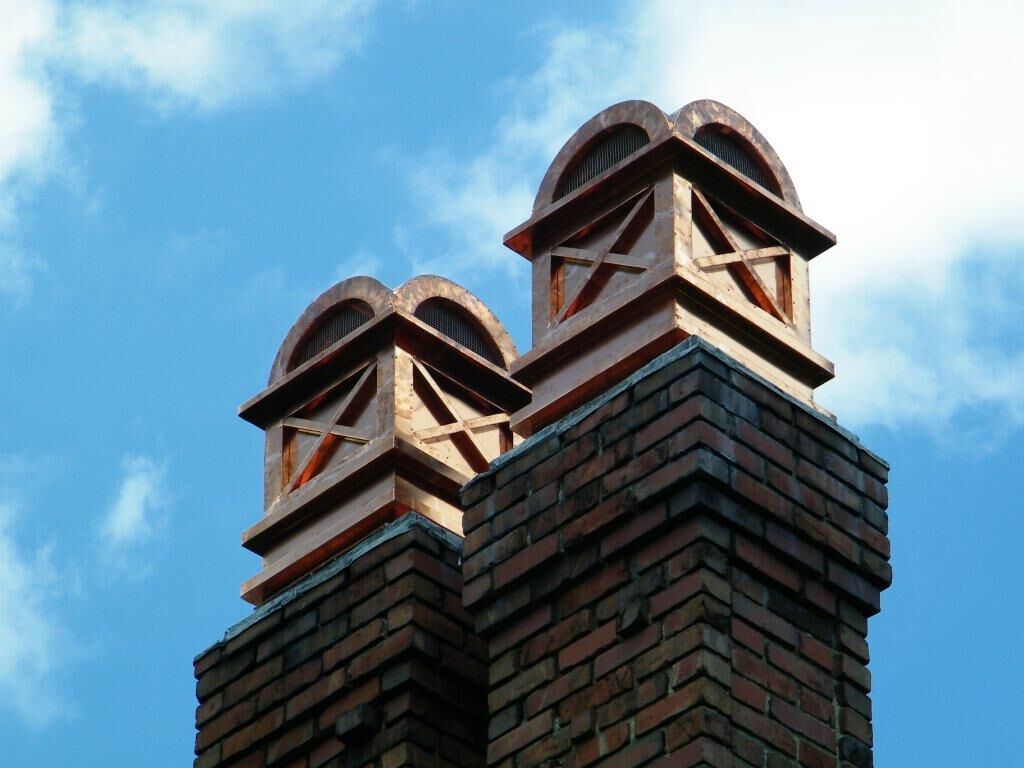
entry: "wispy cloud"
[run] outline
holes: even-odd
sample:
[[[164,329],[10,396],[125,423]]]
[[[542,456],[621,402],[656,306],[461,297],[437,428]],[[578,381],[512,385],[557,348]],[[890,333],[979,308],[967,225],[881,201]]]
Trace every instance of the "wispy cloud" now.
[[[26,255],[23,249],[18,245],[0,237],[0,296],[6,296],[15,308],[19,308],[27,304],[31,297],[36,277],[44,268],[42,262]]]
[[[164,529],[169,505],[169,495],[165,480],[166,471],[164,466],[145,456],[128,456],[122,462],[121,473],[113,500],[107,509],[100,526],[99,534],[104,558],[113,565],[135,570],[145,562],[140,558],[144,548]]]
[[[335,269],[335,280],[340,281],[355,276],[368,276],[383,280],[384,263],[380,257],[367,248],[360,246],[353,255],[344,258],[339,261]]]
[[[444,163],[409,178],[437,251],[451,251],[450,270],[471,272],[476,263],[501,266],[514,257],[488,245],[529,214],[536,185],[561,143],[597,110],[624,98],[647,98],[669,111],[697,98],[716,98],[741,111],[765,132],[791,171],[807,212],[839,235],[841,245],[816,260],[812,270],[816,348],[837,361],[839,379],[822,390],[821,399],[850,424],[922,425],[937,431],[961,414],[984,404],[993,422],[1024,426],[1024,340],[1012,325],[1019,315],[995,315],[984,307],[1017,307],[1024,249],[1024,160],[1013,127],[1024,119],[1024,55],[1015,35],[1024,23],[1024,11],[1007,3],[931,4],[724,2],[715,4],[638,0],[604,26],[544,31],[542,65],[509,81],[510,107],[494,128],[493,141],[480,153],[443,155]]]
[[[251,97],[270,95],[296,83],[303,84],[334,69],[362,43],[365,17],[375,4],[370,0],[293,0],[285,4],[274,0],[165,0],[161,1],[79,3],[69,8],[61,42],[61,63],[79,78],[121,88],[140,89],[161,108],[190,106],[205,110],[216,109]]]
[[[25,254],[16,242],[19,206],[53,170],[60,142],[60,130],[55,116],[54,86],[43,65],[42,56],[55,31],[55,11],[52,3],[41,1],[0,0],[0,106],[0,198],[0,301],[22,307],[30,298],[33,291],[37,262]]]
[[[58,538],[32,539],[27,519],[32,507],[30,497],[53,470],[52,460],[0,453],[0,713],[7,713],[32,728],[43,728],[75,714],[75,695],[64,679],[71,667],[96,651],[96,639],[77,635],[68,618],[72,603],[94,593],[83,586],[108,583],[104,576],[113,567],[122,576],[144,577],[151,567],[152,555],[167,521],[169,497],[164,466],[142,455],[125,458],[110,505],[99,518],[97,548],[92,550],[70,549]],[[90,567],[82,568],[81,556],[96,557]]]
[[[39,272],[46,270],[42,259],[20,248],[19,213],[44,182],[62,174],[79,186],[74,170],[74,152],[67,142],[76,118],[76,90],[83,82],[137,94],[160,114],[182,111],[210,113],[305,86],[338,67],[362,45],[375,0],[175,0],[128,2],[117,0],[62,3],[51,0],[0,0],[0,205],[0,302],[8,306],[24,306],[31,298]]]
[[[510,95],[510,109],[495,126],[484,151],[470,156],[456,154],[453,147],[437,147],[415,167],[408,181],[422,212],[415,225],[405,224],[396,237],[411,263],[413,272],[440,272],[472,287],[494,277],[495,270],[505,279],[525,273],[514,268],[521,266],[500,243],[505,232],[529,214],[542,172],[567,137],[591,114],[603,106],[631,96],[632,73],[618,72],[611,62],[631,59],[633,49],[615,37],[605,38],[593,30],[556,30],[546,28],[533,32],[544,49],[543,66],[532,72],[517,72],[504,83],[501,91]],[[529,279],[521,279],[517,285],[519,291],[528,290]],[[419,249],[422,242],[432,243],[428,253]]]
[[[62,695],[58,681],[59,670],[70,658],[66,633],[61,620],[60,603],[64,590],[63,577],[54,563],[51,545],[33,547],[18,537],[18,523],[22,505],[12,485],[12,478],[21,478],[31,471],[30,465],[16,457],[0,456],[0,711],[6,710],[33,728],[48,725],[70,710],[69,704]]]

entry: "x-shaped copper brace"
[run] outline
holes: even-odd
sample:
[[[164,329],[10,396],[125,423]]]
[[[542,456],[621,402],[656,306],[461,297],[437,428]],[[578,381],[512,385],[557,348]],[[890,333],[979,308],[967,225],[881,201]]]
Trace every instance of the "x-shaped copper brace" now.
[[[365,431],[342,424],[350,417],[351,412],[366,388],[375,384],[371,378],[376,369],[376,363],[371,363],[364,370],[353,387],[349,391],[327,422],[321,422],[295,417],[286,418],[283,422],[283,426],[293,428],[301,432],[318,435],[318,438],[294,474],[288,485],[289,493],[306,482],[320,470],[335,442],[339,440],[345,440],[360,444],[364,444],[370,441],[371,435]]]
[[[426,443],[447,436],[463,435],[470,449],[467,460],[476,472],[487,470],[489,463],[483,448],[476,437],[475,430],[488,426],[506,424],[510,420],[508,415],[502,413],[482,416],[466,419],[461,416],[455,404],[438,384],[426,367],[417,360],[413,359],[414,368],[422,377],[429,389],[452,421],[443,425],[416,430],[413,435]]]
[[[627,250],[632,245],[639,234],[639,225],[643,223],[639,215],[653,195],[652,189],[641,194],[628,214],[615,230],[606,247],[598,251],[591,251],[583,249],[560,247],[553,250],[552,255],[583,263],[589,263],[589,270],[572,295],[564,303],[555,318],[553,324],[559,324],[583,308],[599,288],[601,283],[597,278],[603,265],[624,267],[641,271],[644,267],[638,259],[618,251]]]
[[[726,268],[749,292],[758,306],[787,325],[792,325],[790,318],[754,269],[753,265],[772,261],[791,254],[786,248],[779,246],[751,249],[741,249],[707,199],[699,190],[693,188],[693,212],[715,241],[713,246],[721,252],[713,256],[695,259],[693,265],[704,271]]]

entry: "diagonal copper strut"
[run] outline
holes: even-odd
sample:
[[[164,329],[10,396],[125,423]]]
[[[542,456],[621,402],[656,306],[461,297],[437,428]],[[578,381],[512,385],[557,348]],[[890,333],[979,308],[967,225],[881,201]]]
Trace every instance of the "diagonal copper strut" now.
[[[740,248],[706,198],[698,189],[693,187],[694,212],[716,241],[718,248],[726,252],[717,255],[732,257],[727,261],[721,261],[749,292],[758,306],[787,325],[792,325],[791,321],[763,281],[752,267],[752,262],[741,255],[749,252]],[[758,252],[766,251],[771,249],[752,249]],[[698,268],[708,269],[703,267],[697,264]]]
[[[554,320],[554,324],[560,323],[579,310],[595,286],[595,279],[599,272],[602,265],[607,262],[609,254],[629,245],[628,240],[635,235],[633,226],[637,217],[647,202],[651,199],[653,191],[649,189],[641,195],[628,214],[619,225],[615,231],[607,246],[597,252],[591,263],[588,273],[576,289],[574,293],[564,304]]]
[[[292,491],[305,482],[319,470],[326,452],[325,448],[337,439],[345,439],[351,435],[345,434],[340,435],[335,431],[352,432],[351,436],[356,438],[358,442],[368,442],[362,438],[366,434],[340,425],[341,420],[346,417],[369,380],[371,375],[376,369],[376,362],[372,362],[362,373],[356,383],[341,402],[330,420],[321,426],[325,427],[311,449],[295,472],[288,486],[288,492]]]
[[[478,419],[465,420],[459,413],[455,405],[436,382],[425,366],[413,357],[413,364],[415,368],[421,375],[434,395],[452,420],[451,424],[441,426],[445,428],[452,427],[450,431],[442,433],[436,432],[440,427],[432,427],[415,434],[422,439],[422,432],[435,432],[431,437],[436,437],[441,434],[464,435],[471,447],[470,456],[466,456],[467,461],[475,471],[481,472],[487,469],[489,462],[483,449],[476,437],[469,422],[481,421]],[[507,421],[508,417],[502,413],[503,421]]]

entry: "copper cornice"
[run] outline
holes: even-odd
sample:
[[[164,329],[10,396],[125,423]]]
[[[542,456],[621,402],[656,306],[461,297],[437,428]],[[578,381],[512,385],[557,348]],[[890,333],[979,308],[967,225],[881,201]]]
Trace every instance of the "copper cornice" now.
[[[808,260],[837,244],[834,234],[776,195],[765,189],[713,155],[692,140],[674,132],[626,158],[578,189],[538,211],[525,222],[509,231],[504,238],[504,245],[532,261],[534,241],[549,229],[554,229],[585,211],[587,207],[658,167],[670,158],[680,158],[683,163],[692,163],[691,167],[681,167],[682,174],[703,185],[711,192],[721,194],[740,213],[752,216],[769,232],[804,249]]]
[[[393,333],[408,345],[414,345],[426,361],[452,367],[456,374],[481,379],[493,394],[502,401],[494,404],[509,408],[518,408],[530,400],[530,391],[510,378],[502,369],[469,350],[457,344],[404,310],[390,308],[318,355],[277,380],[239,407],[238,416],[258,427],[265,428],[275,420],[280,404],[315,394],[351,365],[369,353],[381,339]]]

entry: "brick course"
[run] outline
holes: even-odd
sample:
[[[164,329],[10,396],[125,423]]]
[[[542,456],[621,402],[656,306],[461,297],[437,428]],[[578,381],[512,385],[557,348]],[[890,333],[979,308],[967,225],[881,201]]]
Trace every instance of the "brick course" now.
[[[551,765],[833,766],[867,768],[872,764],[866,628],[891,577],[886,515],[886,465],[851,436],[700,341],[690,339],[602,397],[508,453],[465,488],[465,604],[490,652],[487,705],[491,715],[487,765],[505,768]]]
[[[363,765],[465,767],[482,765],[486,748],[486,648],[473,631],[470,618],[461,607],[462,582],[457,541],[428,520],[411,515],[360,554],[310,576],[312,582],[262,607],[254,620],[196,658],[198,708],[195,768],[271,768],[350,768]]]

